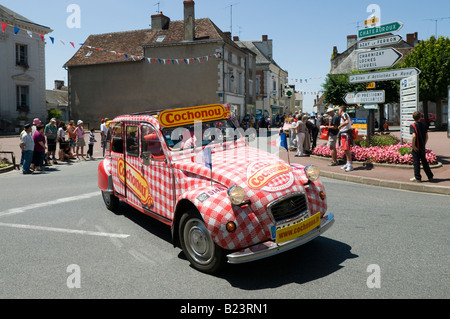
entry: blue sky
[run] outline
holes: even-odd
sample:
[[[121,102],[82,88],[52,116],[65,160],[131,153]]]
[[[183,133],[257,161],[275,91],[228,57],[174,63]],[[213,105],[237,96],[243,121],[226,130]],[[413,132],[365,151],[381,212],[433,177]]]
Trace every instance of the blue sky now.
[[[281,67],[289,72],[289,79],[308,79],[308,84],[295,83],[297,90],[309,92],[320,91],[324,76],[330,71],[330,58],[333,46],[337,46],[339,53],[346,49],[346,35],[356,34],[358,25],[363,28],[363,22],[372,13],[367,11],[369,4],[376,4],[380,8],[382,24],[397,21],[402,22],[405,26],[397,33],[405,39],[407,33],[418,32],[419,40],[425,40],[435,33],[435,22],[427,19],[437,19],[450,17],[450,0],[431,0],[425,1],[373,0],[369,1],[353,0],[288,0],[280,1],[258,0],[195,0],[196,8],[196,18],[209,18],[224,31],[230,31],[231,19],[230,8],[232,4],[233,11],[233,36],[240,36],[240,40],[260,40],[264,33],[273,40],[274,58]],[[57,40],[53,46],[47,39],[46,54],[46,87],[52,90],[55,80],[67,80],[67,73],[62,67],[90,34],[96,34],[149,28],[150,16],[159,10],[173,20],[183,20],[183,0],[131,0],[127,1],[103,0],[47,0],[33,1],[1,0],[1,4],[35,22],[49,27],[55,31],[49,34]],[[71,13],[66,10],[71,3],[80,6],[81,28],[71,28],[67,27],[67,20]],[[438,36],[450,36],[450,19],[438,20]],[[314,95],[306,94],[304,103],[306,112],[312,110]],[[64,47],[58,40],[70,41],[76,43],[76,49],[67,43]]]

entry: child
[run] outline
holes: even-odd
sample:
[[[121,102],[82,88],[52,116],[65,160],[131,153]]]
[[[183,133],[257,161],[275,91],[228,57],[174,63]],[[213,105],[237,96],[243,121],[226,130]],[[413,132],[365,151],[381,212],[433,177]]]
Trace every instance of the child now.
[[[93,152],[94,142],[98,142],[95,140],[95,136],[94,134],[95,130],[93,127],[90,131],[89,138],[88,148],[89,147],[87,154],[87,158],[89,158],[93,159]]]

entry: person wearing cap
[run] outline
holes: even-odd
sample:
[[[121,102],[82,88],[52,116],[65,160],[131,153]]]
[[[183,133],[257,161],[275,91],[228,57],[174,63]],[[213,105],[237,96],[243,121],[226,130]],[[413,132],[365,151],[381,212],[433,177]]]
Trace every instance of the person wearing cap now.
[[[337,153],[336,144],[338,139],[339,131],[338,127],[340,123],[340,119],[338,115],[337,115],[332,107],[331,107],[327,109],[327,113],[330,119],[328,122],[328,126],[329,134],[327,146],[329,147],[331,151],[332,161],[329,165],[330,166],[336,166],[338,165],[337,158]]]
[[[32,134],[33,137],[34,135],[34,134],[36,131],[37,125],[43,124],[42,123],[39,118],[35,118],[33,121],[32,130],[31,134]]]
[[[83,121],[78,119],[77,126],[74,133],[75,133],[77,138],[76,147],[76,156],[79,161],[79,150],[81,147],[81,156],[85,161],[84,154],[84,146],[86,146],[85,140],[84,137],[85,134],[83,126]]]
[[[32,136],[31,137],[32,126],[31,124],[27,124],[26,126],[25,124],[25,132],[22,136],[21,140],[20,147],[22,151],[22,156],[23,162],[22,171],[24,175],[32,174],[33,173],[30,168],[31,163],[33,159],[34,146],[34,142]]]
[[[50,123],[45,126],[44,133],[47,138],[48,156],[48,160],[53,160],[53,164],[57,164],[56,157],[56,151],[57,133],[58,129],[56,123],[56,118],[51,118]]]

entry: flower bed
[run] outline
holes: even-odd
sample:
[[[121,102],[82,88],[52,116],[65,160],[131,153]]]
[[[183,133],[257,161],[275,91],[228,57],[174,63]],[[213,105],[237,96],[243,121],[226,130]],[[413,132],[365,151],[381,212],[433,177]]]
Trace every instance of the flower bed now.
[[[355,161],[377,163],[400,164],[413,165],[413,158],[411,152],[411,143],[400,144],[385,146],[378,146],[366,147],[356,146],[352,147],[352,159]],[[329,147],[325,145],[321,145],[316,147],[313,151],[313,155],[331,158],[331,151]],[[435,153],[430,150],[426,150],[426,158],[429,164],[434,164],[437,162]],[[337,155],[338,159],[345,159],[345,154],[341,147],[337,146]]]

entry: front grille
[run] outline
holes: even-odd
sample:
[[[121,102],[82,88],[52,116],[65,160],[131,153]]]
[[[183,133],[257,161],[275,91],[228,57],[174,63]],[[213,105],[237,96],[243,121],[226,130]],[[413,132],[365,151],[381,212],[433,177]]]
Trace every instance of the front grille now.
[[[305,194],[292,194],[284,197],[268,205],[268,209],[273,218],[275,222],[279,222],[291,219],[301,215],[308,210],[308,206],[307,199]]]

